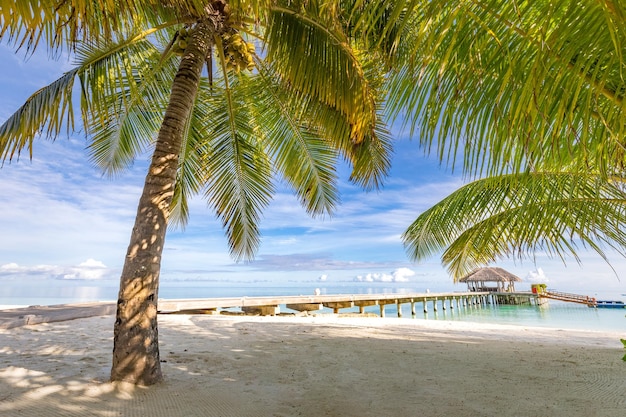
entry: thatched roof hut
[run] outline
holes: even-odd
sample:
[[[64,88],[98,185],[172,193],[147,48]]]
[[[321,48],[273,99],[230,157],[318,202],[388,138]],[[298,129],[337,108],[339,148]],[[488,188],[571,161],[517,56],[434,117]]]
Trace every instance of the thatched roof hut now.
[[[513,292],[515,291],[514,284],[516,282],[521,282],[522,279],[500,267],[486,267],[475,270],[458,281],[467,283],[469,291]],[[495,285],[489,285],[486,283],[495,283]]]

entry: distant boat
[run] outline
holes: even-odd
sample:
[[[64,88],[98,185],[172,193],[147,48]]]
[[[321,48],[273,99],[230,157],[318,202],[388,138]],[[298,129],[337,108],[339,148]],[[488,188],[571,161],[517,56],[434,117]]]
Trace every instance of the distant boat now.
[[[626,304],[622,301],[600,300],[598,300],[595,305],[589,305],[590,307],[605,308],[626,308]]]

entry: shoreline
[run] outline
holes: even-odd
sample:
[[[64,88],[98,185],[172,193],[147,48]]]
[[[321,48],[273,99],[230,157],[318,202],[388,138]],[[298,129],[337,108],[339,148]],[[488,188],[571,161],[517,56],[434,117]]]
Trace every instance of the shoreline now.
[[[403,317],[396,317],[396,311],[387,311],[386,319],[405,321],[414,321],[461,322],[465,323],[511,325],[518,327],[534,327],[547,329],[591,331],[622,332],[624,328],[624,315],[626,309],[591,309],[557,301],[543,306],[514,306],[500,305],[474,306],[440,311],[414,315],[405,309]],[[32,324],[61,321],[98,315],[115,314],[116,301],[94,301],[79,303],[23,306],[11,305],[0,305],[0,330]],[[380,319],[380,314],[371,310],[360,314],[355,311],[345,310],[338,315],[359,318],[376,316]],[[238,310],[220,309],[216,314],[226,316],[234,316],[245,314]],[[305,314],[288,309],[279,315],[288,317],[293,316],[299,317]],[[308,314],[314,316],[334,316],[330,311],[313,311]],[[202,311],[187,310],[178,313],[196,314]],[[166,311],[159,314],[177,314],[173,311]],[[259,312],[250,312],[244,315],[253,316]]]
[[[159,316],[160,351],[165,382],[148,388],[106,383],[111,360],[113,316],[107,315],[0,330],[0,414],[7,417],[53,415],[78,416],[151,415],[157,417],[186,416],[384,416],[389,415],[456,416],[621,416],[626,405],[624,375],[626,368],[619,332],[564,330],[511,325],[427,320],[398,320],[394,318],[360,318],[332,315],[274,317],[172,314]]]

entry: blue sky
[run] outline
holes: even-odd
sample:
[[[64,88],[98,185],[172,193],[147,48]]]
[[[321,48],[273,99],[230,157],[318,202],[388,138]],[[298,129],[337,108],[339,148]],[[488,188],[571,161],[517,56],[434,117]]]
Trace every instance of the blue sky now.
[[[462,178],[440,167],[437,161],[425,157],[415,142],[398,137],[391,174],[382,190],[367,193],[347,182],[349,172],[344,168],[340,173],[341,204],[332,218],[312,219],[299,207],[297,200],[289,190],[280,190],[261,221],[263,240],[257,259],[249,264],[236,264],[229,255],[226,239],[219,223],[200,198],[192,202],[190,221],[185,231],[169,230],[162,266],[162,280],[216,279],[228,281],[277,280],[317,280],[324,275],[328,282],[365,278],[409,281],[419,290],[421,285],[448,287],[452,281],[436,257],[419,264],[409,262],[399,237],[418,214],[463,184]],[[121,270],[145,173],[146,158],[140,159],[130,171],[115,179],[104,178],[87,160],[84,135],[76,133],[54,141],[38,140],[32,161],[24,154],[20,160],[5,164],[0,171],[0,281],[35,278],[67,279],[69,285],[80,279],[117,279]],[[497,264],[526,279],[532,271],[542,270],[548,283],[559,290],[596,289],[600,287],[622,293],[626,292],[626,261],[616,256],[612,258],[619,277],[595,254],[582,253],[582,268],[572,258],[567,265],[538,253],[535,262],[503,261]],[[34,91],[52,81],[71,66],[66,60],[54,61],[40,53],[24,61],[22,55],[0,44],[0,90],[0,122],[4,122]]]

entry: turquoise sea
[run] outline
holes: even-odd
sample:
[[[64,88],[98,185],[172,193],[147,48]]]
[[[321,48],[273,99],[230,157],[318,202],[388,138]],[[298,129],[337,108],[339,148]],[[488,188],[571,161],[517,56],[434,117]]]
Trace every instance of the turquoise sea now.
[[[416,305],[417,315],[412,318],[409,303],[402,306],[402,320],[445,320],[492,323],[526,326],[608,331],[622,331],[626,334],[626,309],[596,309],[581,305],[550,300],[545,306],[511,306],[505,305],[443,310],[440,305],[437,312],[433,312],[432,303],[428,305],[429,314],[422,313],[422,303]],[[316,288],[323,294],[421,293],[427,290],[421,285],[407,283],[321,282],[241,282],[233,283],[222,281],[162,281],[159,297],[164,299],[297,295],[313,294]],[[95,301],[111,301],[117,299],[118,281],[94,281],[38,280],[26,282],[9,280],[0,282],[0,307],[17,306],[68,304]],[[600,299],[626,300],[626,294],[606,292],[582,293]],[[465,286],[443,285],[429,288],[430,292],[442,292],[465,291]],[[397,317],[396,305],[387,305],[385,311],[387,317]],[[378,307],[374,306],[365,311],[379,313]],[[577,292],[559,288],[560,291]],[[282,311],[290,311],[283,307]]]

